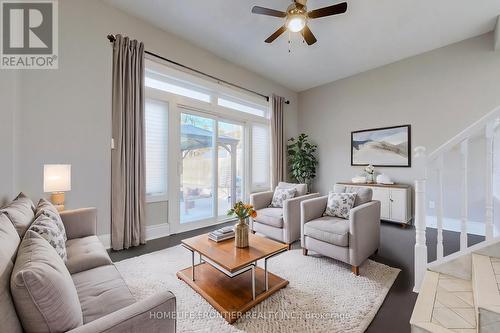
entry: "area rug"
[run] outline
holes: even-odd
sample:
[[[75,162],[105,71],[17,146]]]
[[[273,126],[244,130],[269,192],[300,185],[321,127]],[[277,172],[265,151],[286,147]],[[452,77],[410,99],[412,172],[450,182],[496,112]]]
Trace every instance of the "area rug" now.
[[[213,307],[187,285],[176,277],[176,272],[189,266],[191,262],[191,253],[180,246],[174,247],[118,262],[116,266],[126,281],[131,291],[138,300],[163,290],[170,290],[175,294],[177,301],[177,332],[360,332],[364,332],[376,314],[400,270],[369,260],[360,267],[360,275],[356,276],[351,273],[350,266],[332,259],[313,255],[303,256],[300,248],[288,251],[269,260],[268,265],[270,271],[290,281],[286,288],[282,289],[255,307],[232,325],[228,324]]]

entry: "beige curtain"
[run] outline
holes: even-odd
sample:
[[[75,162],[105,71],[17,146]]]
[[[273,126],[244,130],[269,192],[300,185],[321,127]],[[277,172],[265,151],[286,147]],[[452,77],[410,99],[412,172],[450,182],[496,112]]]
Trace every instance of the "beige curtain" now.
[[[272,132],[272,182],[273,189],[277,186],[278,182],[286,180],[285,171],[285,165],[286,163],[285,158],[286,154],[285,153],[284,132],[283,128],[284,124],[284,112],[285,98],[273,94],[272,99],[271,130]]]
[[[112,152],[111,234],[111,245],[115,251],[145,243],[145,188],[144,95],[144,44],[134,40],[117,35],[113,45],[112,118],[112,133],[114,140],[114,148]]]

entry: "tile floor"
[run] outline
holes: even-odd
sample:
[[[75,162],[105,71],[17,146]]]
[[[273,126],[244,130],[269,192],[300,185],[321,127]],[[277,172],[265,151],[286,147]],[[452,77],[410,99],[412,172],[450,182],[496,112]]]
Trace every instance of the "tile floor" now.
[[[432,322],[458,333],[469,333],[476,332],[476,320],[475,316],[473,294],[471,281],[459,279],[448,275],[440,274],[434,306],[432,317]]]

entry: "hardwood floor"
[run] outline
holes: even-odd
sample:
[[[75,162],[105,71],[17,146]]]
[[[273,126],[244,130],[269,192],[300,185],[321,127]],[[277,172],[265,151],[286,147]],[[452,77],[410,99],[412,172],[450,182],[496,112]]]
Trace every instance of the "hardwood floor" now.
[[[377,314],[366,332],[396,332],[401,333],[410,332],[409,321],[417,295],[413,291],[414,257],[415,229],[411,227],[403,229],[398,224],[381,223],[381,245],[377,254],[372,257],[373,260],[401,269],[401,271]],[[181,240],[201,234],[233,223],[214,226],[149,241],[146,245],[141,246],[122,251],[110,251],[111,260],[117,261],[174,246],[180,244]],[[445,255],[459,250],[459,233],[443,231]],[[427,234],[428,254],[429,262],[436,259],[436,229],[428,229]],[[483,236],[468,235],[468,242],[469,246],[484,240]]]

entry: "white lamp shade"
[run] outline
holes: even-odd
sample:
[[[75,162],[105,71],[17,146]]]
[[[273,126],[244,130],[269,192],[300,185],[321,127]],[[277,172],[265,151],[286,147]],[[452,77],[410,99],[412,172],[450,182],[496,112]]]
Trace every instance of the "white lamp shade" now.
[[[59,164],[49,164],[44,166],[44,192],[63,192],[71,190],[71,165]]]

